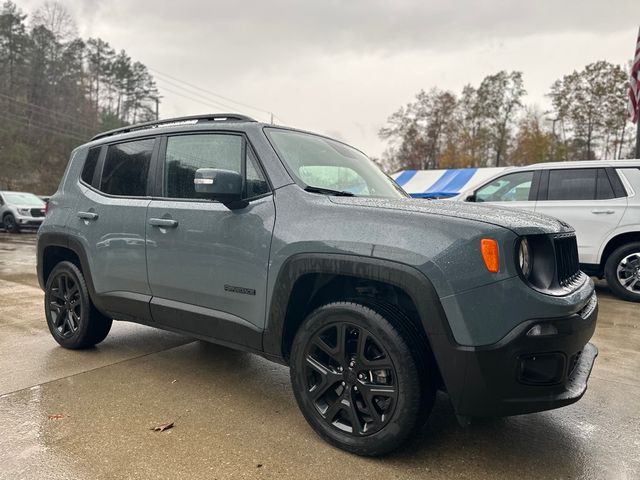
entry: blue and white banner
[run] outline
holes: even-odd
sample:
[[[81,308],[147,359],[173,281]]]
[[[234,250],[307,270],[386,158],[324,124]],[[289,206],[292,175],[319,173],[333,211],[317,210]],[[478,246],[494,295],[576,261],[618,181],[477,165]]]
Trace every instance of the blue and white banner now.
[[[448,198],[458,196],[462,191],[470,189],[482,183],[491,177],[504,170],[504,168],[465,168],[463,169],[431,170],[406,170],[391,175],[402,188],[413,197],[420,198]]]

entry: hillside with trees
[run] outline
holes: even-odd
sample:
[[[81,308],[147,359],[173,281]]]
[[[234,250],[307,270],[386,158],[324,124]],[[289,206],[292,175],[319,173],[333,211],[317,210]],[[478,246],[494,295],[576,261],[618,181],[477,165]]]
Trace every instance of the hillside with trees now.
[[[603,61],[598,61],[553,82],[548,93],[551,109],[545,112],[535,105],[527,105],[524,101],[526,94],[522,73],[502,71],[484,78],[478,86],[466,85],[459,94],[435,88],[427,92],[421,90],[412,102],[393,113],[379,133],[381,138],[388,140],[390,146],[380,162],[385,170],[392,172],[405,169],[425,169],[522,165],[548,161],[633,158],[634,128],[627,120],[628,68]]]
[[[154,80],[144,65],[130,58],[124,50],[117,51],[100,38],[78,39],[75,22],[61,2],[47,2],[29,17],[10,1],[5,1],[0,10],[0,188],[31,190],[41,194],[49,194],[55,191],[71,150],[100,131],[155,118],[158,94]]]

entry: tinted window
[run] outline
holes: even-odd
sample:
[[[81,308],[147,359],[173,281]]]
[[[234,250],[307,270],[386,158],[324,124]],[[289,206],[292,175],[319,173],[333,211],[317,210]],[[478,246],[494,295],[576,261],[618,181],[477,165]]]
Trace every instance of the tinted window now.
[[[597,169],[581,169],[549,170],[548,200],[592,200],[596,198]]]
[[[148,173],[155,139],[145,139],[136,141],[110,145],[107,151],[100,186],[100,190],[108,194],[122,196],[146,196]]]
[[[81,176],[81,179],[86,183],[90,185],[92,184],[93,179],[98,159],[100,152],[100,147],[95,147],[90,149],[87,155]]]
[[[243,138],[238,135],[214,134],[203,134],[201,135],[187,135],[168,137],[165,162],[164,186],[167,197],[173,198],[196,199],[204,199],[208,196],[195,192],[194,186],[195,170],[202,168],[213,168],[229,170],[242,174],[244,147]],[[251,157],[247,163],[246,174],[245,195],[248,198],[268,192],[266,180]]]
[[[597,169],[596,199],[609,199],[616,198],[610,181],[605,169]]]
[[[528,201],[534,174],[533,170],[526,172],[520,172],[504,175],[477,190],[475,196],[477,202],[496,202],[519,201]]]
[[[269,187],[265,177],[259,168],[256,160],[250,150],[247,157],[245,190],[244,194],[245,198],[251,198],[265,194],[269,192]]]

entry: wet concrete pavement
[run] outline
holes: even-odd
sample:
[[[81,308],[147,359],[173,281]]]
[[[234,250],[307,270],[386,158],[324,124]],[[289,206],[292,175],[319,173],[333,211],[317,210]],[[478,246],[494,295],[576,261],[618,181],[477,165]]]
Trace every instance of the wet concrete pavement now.
[[[49,336],[42,310],[42,295],[35,277],[35,249],[32,235],[9,236],[0,232],[0,479],[204,478],[209,479],[262,478],[347,479],[478,478],[531,478],[640,479],[640,305],[615,300],[602,285],[599,289],[601,308],[594,341],[601,350],[584,399],[561,410],[509,418],[476,420],[466,430],[459,427],[445,395],[439,396],[433,413],[418,437],[398,454],[381,459],[363,459],[329,447],[312,432],[295,406],[286,368],[257,357],[158,330],[117,321],[107,339],[96,348],[80,352],[63,350]],[[175,427],[162,433],[149,430],[153,426],[174,420]]]

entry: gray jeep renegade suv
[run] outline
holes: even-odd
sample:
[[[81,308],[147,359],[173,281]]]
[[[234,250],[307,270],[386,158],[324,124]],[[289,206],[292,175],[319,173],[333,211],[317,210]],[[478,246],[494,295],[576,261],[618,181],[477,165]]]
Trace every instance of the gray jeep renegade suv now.
[[[428,417],[437,389],[446,391],[460,420],[475,416],[513,415],[563,407],[582,397],[598,350],[588,342],[596,327],[597,303],[592,280],[579,270],[574,230],[551,217],[492,207],[411,199],[361,152],[340,142],[301,131],[259,123],[247,117],[232,114],[189,117],[128,127],[101,134],[74,151],[57,193],[50,199],[48,215],[38,234],[38,276],[45,293],[45,314],[52,336],[66,348],[85,348],[105,340],[114,319],[138,322],[256,353],[290,366],[293,391],[303,415],[318,434],[340,448],[362,455],[382,455],[400,446]]]

